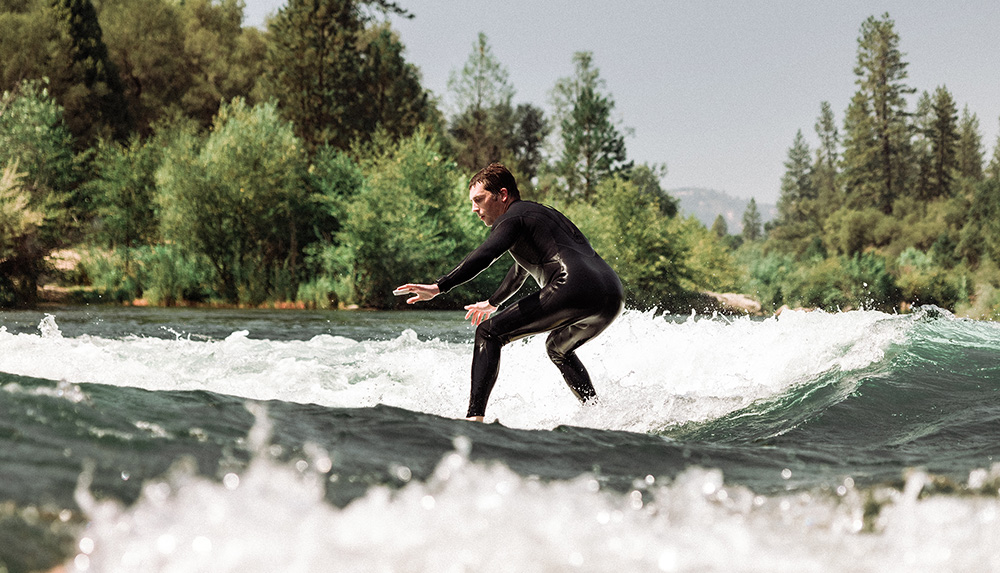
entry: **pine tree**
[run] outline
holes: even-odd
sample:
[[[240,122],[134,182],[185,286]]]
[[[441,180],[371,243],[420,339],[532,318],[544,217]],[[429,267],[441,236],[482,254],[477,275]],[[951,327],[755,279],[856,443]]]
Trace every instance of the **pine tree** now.
[[[448,84],[449,91],[454,95],[456,110],[449,131],[456,142],[457,164],[474,171],[492,162],[503,160],[506,152],[512,148],[514,124],[512,104],[514,89],[509,83],[509,73],[494,55],[486,34],[480,32],[471,52],[461,72],[452,71]]]
[[[786,170],[781,183],[781,195],[778,202],[778,207],[782,222],[786,224],[803,222],[809,219],[812,213],[816,196],[816,190],[813,184],[810,156],[811,152],[800,129],[796,134],[791,147],[788,152],[788,158],[785,163]]]
[[[943,85],[936,89],[932,99],[932,118],[927,135],[931,148],[931,168],[929,182],[929,199],[951,197],[955,171],[958,167],[957,160],[957,146],[959,138],[957,127],[958,118],[957,113],[957,108],[951,95]]]
[[[728,234],[728,226],[726,221],[722,214],[718,214],[711,227],[711,231],[719,238],[725,238]]]
[[[615,104],[611,96],[602,92],[603,82],[600,78],[598,69],[592,65],[592,54],[588,52],[577,52],[574,56],[575,71],[574,76],[559,80],[553,92],[553,98],[559,123],[562,151],[555,168],[565,180],[568,194],[590,201],[597,184],[603,179],[616,173],[629,170],[633,164],[627,162],[624,136],[612,120],[612,113]]]
[[[875,206],[887,214],[891,212],[893,203],[905,187],[908,177],[909,137],[905,96],[915,91],[903,82],[908,76],[893,21],[885,13],[880,20],[870,16],[862,25],[858,42],[858,56],[854,71],[859,89],[849,106],[845,124],[847,135],[845,142],[844,163],[846,190],[854,204]]]
[[[812,167],[812,184],[815,190],[817,201],[817,216],[823,219],[841,206],[842,199],[839,187],[839,157],[840,137],[830,102],[824,101],[821,105],[821,113],[814,126],[815,131],[819,139],[820,143],[815,152],[815,160]]]
[[[995,180],[1000,180],[1000,135],[998,135],[997,140],[994,146],[994,151],[991,159],[986,171],[985,176],[987,178]]]
[[[959,123],[959,135],[956,158],[957,166],[960,177],[973,181],[980,181],[984,178],[983,165],[983,152],[979,121],[975,113],[970,113],[967,104],[963,110],[962,116]]]
[[[278,100],[284,117],[292,121],[299,135],[312,150],[327,145],[339,149],[347,149],[354,141],[370,139],[372,126],[381,124],[396,130],[399,126],[388,126],[399,110],[414,103],[428,102],[422,89],[410,82],[399,84],[381,71],[396,69],[415,79],[415,70],[405,67],[400,60],[401,48],[387,44],[387,37],[367,32],[366,26],[372,17],[364,8],[406,15],[395,3],[378,0],[290,0],[269,23],[268,73],[263,81],[264,94]],[[383,57],[393,60],[386,68],[370,60]],[[429,110],[423,109],[406,117],[429,117]],[[373,87],[372,82],[394,82],[385,90],[383,83]],[[379,95],[373,106],[372,93]],[[396,90],[401,84],[407,89]]]
[[[84,99],[67,112],[72,116],[67,119],[71,130],[86,143],[93,141],[99,137],[108,135],[122,142],[132,130],[132,122],[124,96],[124,90],[117,68],[111,60],[104,42],[96,11],[90,0],[54,0],[55,12],[69,41],[69,54],[75,76],[81,81],[87,92]]]
[[[762,224],[762,219],[756,204],[755,198],[751,198],[743,215],[742,220],[743,225],[742,234],[745,241],[750,242],[755,241],[763,237]]]

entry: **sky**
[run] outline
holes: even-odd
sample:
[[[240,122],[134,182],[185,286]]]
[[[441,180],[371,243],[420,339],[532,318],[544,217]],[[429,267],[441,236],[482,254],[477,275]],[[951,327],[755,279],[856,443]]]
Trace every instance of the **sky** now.
[[[787,154],[798,129],[814,149],[818,142],[814,128],[823,101],[830,102],[842,133],[844,112],[856,88],[854,71],[860,27],[867,17],[887,13],[894,21],[909,76],[905,83],[919,91],[911,99],[911,111],[919,93],[945,85],[961,110],[966,106],[979,119],[985,158],[992,156],[1000,123],[1000,3],[995,0],[760,0],[726,1],[704,0],[505,0],[397,0],[414,18],[390,18],[405,48],[404,57],[420,69],[423,83],[449,110],[448,78],[463,67],[480,32],[485,33],[495,56],[508,71],[516,103],[530,103],[550,112],[551,93],[558,79],[573,75],[573,53],[588,50],[615,104],[614,119],[630,133],[625,140],[629,157],[638,163],[667,164],[663,188],[703,187],[763,203],[777,202]],[[259,26],[285,3],[281,0],[246,0],[246,24]]]

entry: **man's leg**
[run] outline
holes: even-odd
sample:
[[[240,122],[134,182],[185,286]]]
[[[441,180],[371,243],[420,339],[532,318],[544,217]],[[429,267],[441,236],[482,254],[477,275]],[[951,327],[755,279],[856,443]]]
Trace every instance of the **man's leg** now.
[[[468,417],[483,416],[490,395],[498,375],[502,346],[514,340],[556,328],[570,321],[573,317],[565,311],[545,312],[540,304],[539,293],[536,292],[518,301],[509,307],[495,314],[477,327],[474,344]]]
[[[575,353],[576,349],[605,330],[621,311],[621,304],[610,304],[599,312],[573,323],[554,330],[549,334],[546,342],[547,352],[550,359],[558,368],[567,384],[575,396],[584,403],[596,398],[596,392],[586,369]]]

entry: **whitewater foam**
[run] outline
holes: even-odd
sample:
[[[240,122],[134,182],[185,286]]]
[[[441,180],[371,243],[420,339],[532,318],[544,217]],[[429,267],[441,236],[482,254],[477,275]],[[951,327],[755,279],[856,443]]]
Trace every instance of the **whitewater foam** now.
[[[598,480],[586,474],[574,480],[547,483],[515,474],[501,464],[470,463],[468,439],[457,438],[455,451],[446,455],[427,482],[413,481],[399,489],[376,487],[341,510],[323,502],[323,487],[338,487],[325,455],[314,448],[312,457],[282,464],[268,457],[263,447],[242,474],[227,473],[221,482],[197,475],[191,464],[179,463],[164,480],[145,483],[140,500],[128,509],[113,501],[97,501],[89,494],[86,472],[76,493],[89,522],[79,537],[70,569],[77,572],[200,572],[426,571],[527,572],[568,571],[944,571],[997,570],[1000,554],[995,543],[1000,507],[994,487],[990,496],[922,495],[930,478],[918,471],[910,475],[903,490],[859,491],[849,479],[837,491],[763,496],[737,486],[725,486],[721,471],[690,468],[672,481],[648,476],[627,493],[603,491]],[[1000,469],[994,467],[985,481],[994,484],[1000,479]],[[251,443],[263,438],[258,425],[250,436]],[[877,499],[878,513],[870,512]]]
[[[603,334],[577,351],[590,371],[601,400],[596,406],[580,406],[571,396],[544,350],[544,336],[511,343],[504,351],[500,374],[487,414],[517,428],[551,428],[561,424],[643,432],[655,431],[670,425],[715,418],[813,380],[823,373],[863,368],[882,360],[891,344],[902,339],[913,323],[902,317],[875,312],[823,313],[790,312],[764,320],[693,317],[680,321],[650,313],[628,311]],[[120,339],[61,336],[55,317],[47,316],[39,326],[40,334],[13,334],[0,329],[0,371],[79,384],[89,382],[157,390],[205,390],[259,400],[278,400],[335,407],[368,407],[379,403],[449,417],[460,417],[466,408],[471,344],[421,338],[418,332],[407,328],[392,340],[357,340],[324,334],[305,341],[280,341],[250,338],[248,331],[238,331],[221,340],[167,339],[131,336]]]

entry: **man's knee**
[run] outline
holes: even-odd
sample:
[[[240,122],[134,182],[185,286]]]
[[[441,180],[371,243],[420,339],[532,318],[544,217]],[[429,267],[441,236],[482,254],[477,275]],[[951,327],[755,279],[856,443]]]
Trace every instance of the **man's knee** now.
[[[546,348],[547,354],[550,360],[557,365],[566,363],[569,357],[572,353],[572,349],[564,347],[554,336],[550,336],[546,342]]]

